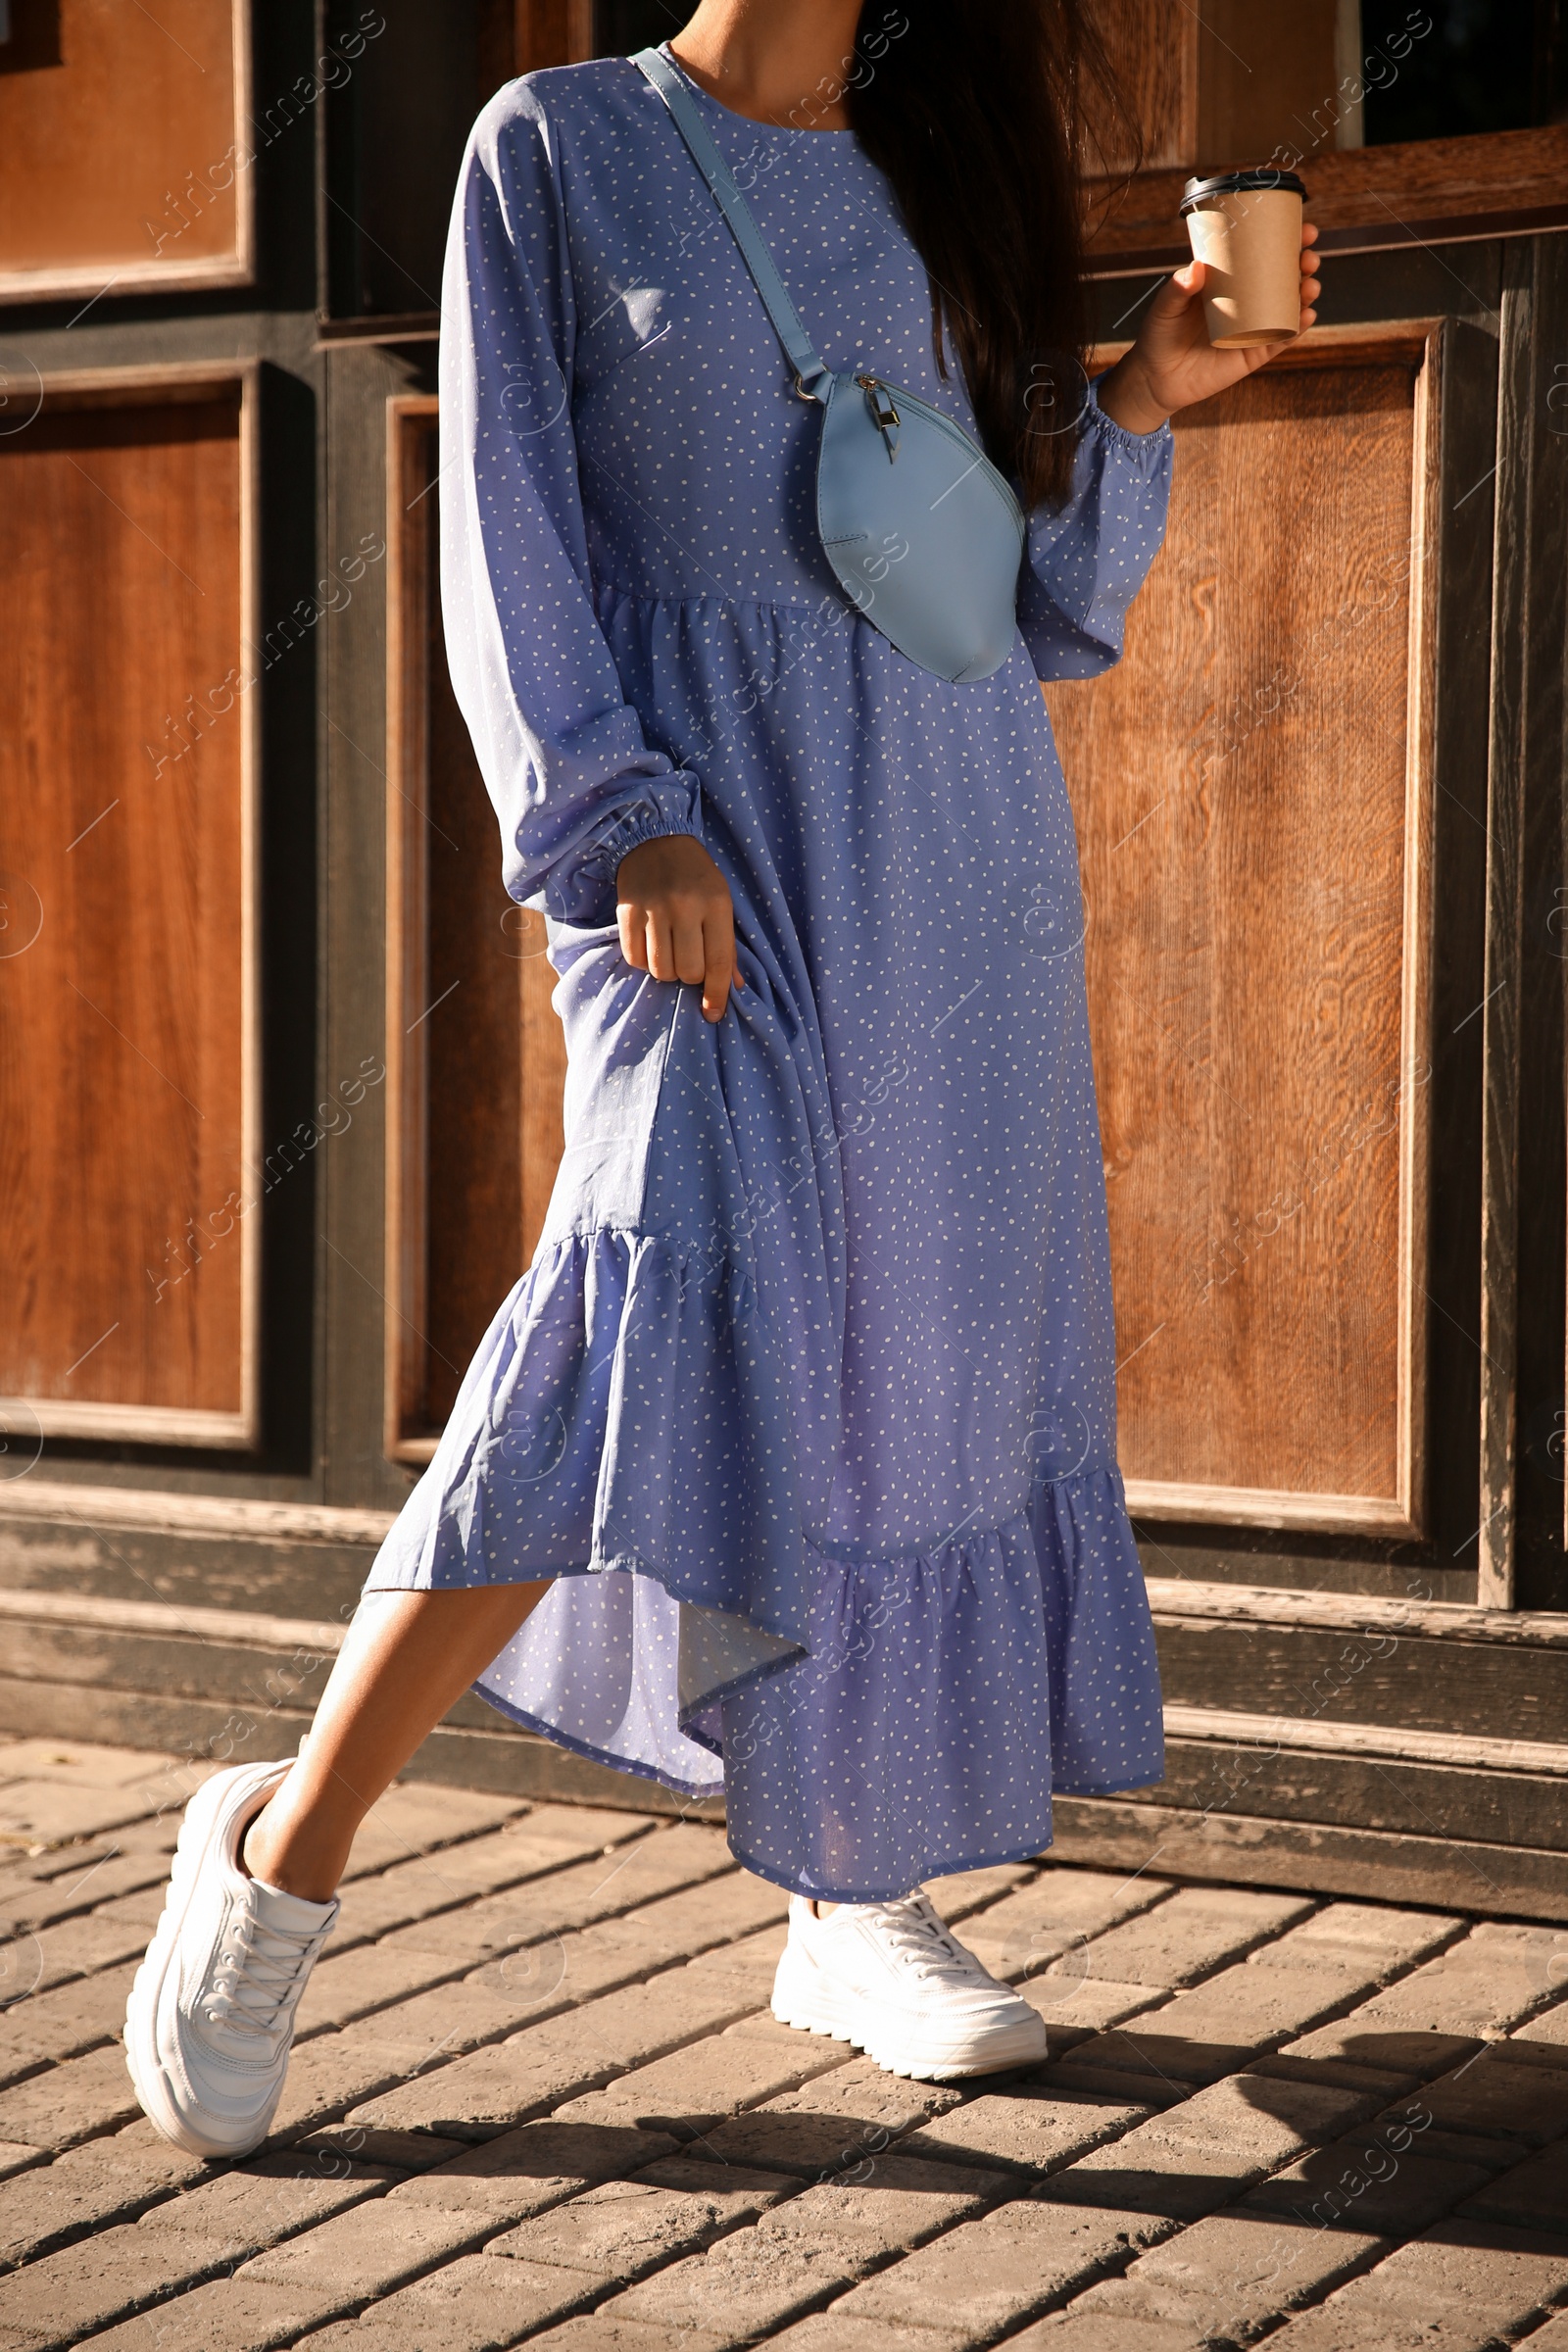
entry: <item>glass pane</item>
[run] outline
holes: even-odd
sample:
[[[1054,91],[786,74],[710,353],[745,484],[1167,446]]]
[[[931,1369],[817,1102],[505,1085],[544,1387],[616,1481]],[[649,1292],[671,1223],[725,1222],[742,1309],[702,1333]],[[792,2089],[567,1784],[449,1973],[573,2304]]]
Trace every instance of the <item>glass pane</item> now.
[[[599,56],[626,56],[670,37],[691,18],[695,0],[596,0],[594,15],[594,51]]]
[[[1361,75],[1366,85],[1363,136],[1367,144],[1430,139],[1523,128],[1564,119],[1564,0],[1427,0],[1418,8],[1403,0],[1361,0]]]

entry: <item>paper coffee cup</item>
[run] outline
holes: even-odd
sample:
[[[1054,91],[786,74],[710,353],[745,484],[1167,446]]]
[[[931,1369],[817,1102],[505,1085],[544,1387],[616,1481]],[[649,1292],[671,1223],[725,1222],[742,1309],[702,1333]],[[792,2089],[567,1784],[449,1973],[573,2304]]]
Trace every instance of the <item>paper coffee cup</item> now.
[[[1237,348],[1269,343],[1296,336],[1299,330],[1301,223],[1305,184],[1292,172],[1261,168],[1189,179],[1181,204],[1194,255],[1206,265],[1202,296],[1210,344],[1217,348]]]

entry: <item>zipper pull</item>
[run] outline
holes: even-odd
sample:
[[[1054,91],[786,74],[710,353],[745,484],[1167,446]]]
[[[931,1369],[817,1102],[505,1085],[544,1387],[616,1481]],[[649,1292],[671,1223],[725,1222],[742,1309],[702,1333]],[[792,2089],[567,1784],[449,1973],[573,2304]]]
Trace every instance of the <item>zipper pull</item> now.
[[[875,422],[883,435],[891,461],[896,460],[900,418],[888,388],[882,380],[868,374],[860,374],[855,379],[865,391],[868,408]]]

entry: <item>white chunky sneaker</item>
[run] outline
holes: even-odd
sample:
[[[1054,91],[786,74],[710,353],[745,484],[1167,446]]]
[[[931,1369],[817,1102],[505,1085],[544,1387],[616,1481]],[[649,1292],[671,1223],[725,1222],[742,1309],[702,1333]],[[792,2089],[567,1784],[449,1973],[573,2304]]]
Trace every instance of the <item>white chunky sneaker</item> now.
[[[127,2066],[142,2108],[163,2136],[189,2153],[209,2157],[243,2156],[265,2139],[284,2084],[298,2000],[316,1959],[338,1915],[338,1902],[314,1902],[262,1885],[240,1870],[237,1856],[245,1828],[285,1779],[287,1760],[233,1767],[209,1778],[186,1808],[164,1912],[131,1989],[124,2030]]]
[[[778,1966],[771,2002],[772,2015],[788,2025],[850,2042],[889,2073],[922,2080],[943,2081],[1037,2062],[1048,2056],[1048,2036],[1042,2017],[1015,1992],[993,1978],[948,1929],[923,1892],[897,1900],[839,1908],[819,1917],[807,1897],[791,1897],[788,1940]]]

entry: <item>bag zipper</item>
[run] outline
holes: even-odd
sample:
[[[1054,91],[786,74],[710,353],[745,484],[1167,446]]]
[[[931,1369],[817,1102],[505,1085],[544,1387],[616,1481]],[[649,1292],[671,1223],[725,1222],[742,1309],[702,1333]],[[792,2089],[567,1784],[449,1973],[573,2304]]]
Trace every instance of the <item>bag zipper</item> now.
[[[936,425],[977,461],[977,466],[1006,504],[1021,537],[1026,534],[1027,522],[1019,503],[1007,482],[967,433],[941,411],[920,398],[874,375],[859,372],[853,380],[865,391],[868,408],[889,443],[890,456],[896,454],[896,433],[901,420],[896,403],[901,402]],[[887,420],[879,410],[877,394],[886,395]],[[889,421],[894,429],[893,435],[888,432]]]

